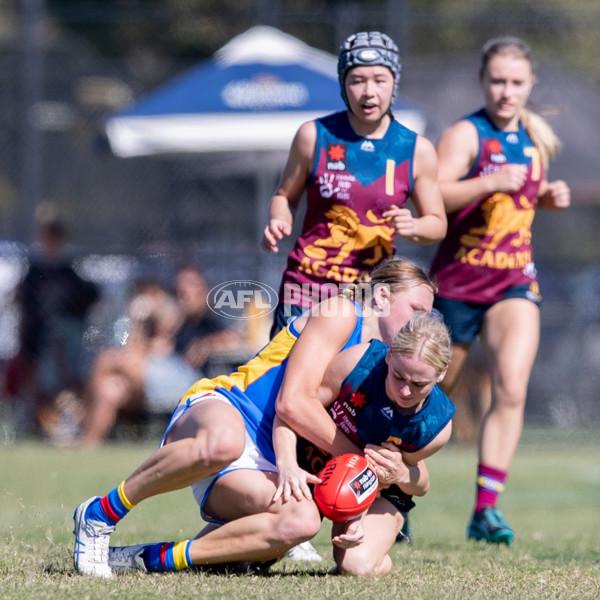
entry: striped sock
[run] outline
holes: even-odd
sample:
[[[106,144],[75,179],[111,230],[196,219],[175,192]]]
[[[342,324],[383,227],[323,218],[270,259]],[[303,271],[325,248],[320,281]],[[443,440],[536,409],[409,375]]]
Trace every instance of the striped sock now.
[[[120,521],[134,506],[127,498],[124,491],[124,487],[125,481],[115,488],[105,496],[98,499],[89,506],[86,513],[86,519],[93,519],[113,525]]]
[[[142,555],[146,567],[149,572],[170,572],[179,571],[194,566],[189,555],[189,549],[193,540],[186,540],[179,542],[161,542],[147,545]]]
[[[507,479],[508,473],[480,463],[478,466],[477,481],[477,486],[475,510],[477,513],[485,506],[495,507],[499,496],[505,490],[505,483]]]

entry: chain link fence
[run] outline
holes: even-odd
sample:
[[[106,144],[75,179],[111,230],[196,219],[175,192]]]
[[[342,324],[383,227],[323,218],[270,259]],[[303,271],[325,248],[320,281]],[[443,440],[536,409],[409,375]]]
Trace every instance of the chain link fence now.
[[[0,40],[0,361],[5,362],[16,352],[16,334],[19,318],[11,296],[26,266],[26,251],[33,234],[33,216],[38,202],[52,202],[68,224],[70,240],[80,257],[78,268],[102,287],[102,299],[92,313],[86,339],[88,360],[114,336],[114,325],[122,315],[132,281],[148,274],[171,284],[176,264],[185,257],[203,262],[210,285],[237,279],[260,280],[277,290],[289,244],[277,255],[266,255],[258,248],[269,199],[285,159],[285,154],[254,155],[237,153],[163,158],[120,159],[112,155],[101,128],[108,112],[134,99],[133,89],[147,91],[121,58],[104,57],[87,41],[57,21],[49,24],[34,60],[39,61],[39,88],[32,103],[26,69],[25,49],[18,36],[4,35]],[[534,245],[544,299],[542,314],[542,340],[530,387],[527,415],[531,422],[568,426],[598,424],[600,412],[595,396],[600,386],[600,258],[598,233],[600,227],[599,176],[594,181],[585,174],[573,182],[575,206],[562,215],[539,215],[534,225]],[[287,32],[333,53],[349,31],[381,28],[400,40],[407,72],[404,93],[410,93],[411,84],[426,76],[428,55],[437,50],[436,64],[455,61],[453,53],[466,47],[472,55],[483,39],[506,30],[534,38],[545,57],[551,53],[548,32],[586,29],[600,22],[599,12],[575,4],[570,14],[550,9],[542,21],[535,14],[506,8],[495,22],[481,10],[443,8],[431,14],[416,1],[408,11],[408,3],[400,3],[402,10],[393,10],[394,3],[330,3],[300,3],[293,11],[287,2],[277,3],[277,11],[269,12],[265,3],[257,2],[258,13]],[[402,245],[397,252],[426,266],[434,250]],[[194,61],[169,57],[163,80],[190,67]],[[462,17],[470,19],[471,40],[462,39],[456,22]],[[230,37],[245,29],[238,22]],[[438,131],[425,132],[435,141]],[[588,81],[599,99],[600,91]],[[105,27],[118,27],[109,20]]]

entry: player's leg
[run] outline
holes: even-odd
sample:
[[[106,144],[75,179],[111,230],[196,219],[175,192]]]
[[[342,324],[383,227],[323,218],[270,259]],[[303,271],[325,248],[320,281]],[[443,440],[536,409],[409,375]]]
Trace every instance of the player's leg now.
[[[453,343],[452,348],[452,357],[445,376],[440,385],[446,394],[450,395],[456,384],[464,367],[466,361],[471,347],[471,343]]]
[[[242,469],[228,473],[219,479],[211,491],[203,508],[204,512],[221,521],[226,521],[225,525],[199,538],[192,547],[192,559],[195,564],[235,561],[253,561],[279,557],[296,544],[309,540],[317,534],[321,525],[321,518],[315,503],[307,500],[298,501],[293,497],[284,502],[280,499],[276,502],[271,502],[277,487],[277,474]]]
[[[281,558],[290,547],[313,537],[318,533],[321,524],[319,512],[315,504],[306,500],[298,501],[292,498],[287,501],[272,502],[277,483],[277,474],[247,469],[241,469],[224,474],[216,481],[202,507],[204,517],[226,522],[222,525],[206,527],[196,539],[177,542],[165,542],[120,548],[111,548],[111,566],[117,571],[141,570],[151,572],[175,571],[206,565],[264,561]]]
[[[155,495],[181,489],[221,469],[239,457],[243,451],[245,443],[245,426],[241,414],[229,404],[212,396],[188,407],[173,423],[163,446],[153,453],[133,474],[103,497],[94,497],[81,504],[76,510],[74,516],[76,536],[74,558],[76,568],[82,573],[103,577],[111,577],[108,561],[109,537],[117,523],[140,501]]]
[[[133,505],[145,499],[155,495],[184,488],[205,477],[220,470],[235,460],[242,454],[245,444],[245,427],[243,418],[238,410],[226,402],[211,397],[193,406],[178,419],[166,437],[164,445],[156,451],[137,469],[125,480],[125,492]]]
[[[539,309],[534,303],[524,299],[514,298],[499,303],[491,307],[487,313],[482,334],[482,343],[488,362],[491,376],[492,392],[492,403],[484,421],[480,443],[480,459],[500,469],[508,469],[513,457],[520,438],[529,379],[539,345],[540,324]]]
[[[364,541],[357,546],[347,549],[334,546],[333,554],[339,573],[343,575],[370,576],[378,577],[387,575],[391,570],[392,562],[389,552],[403,526],[404,518],[402,513],[389,502],[382,498],[377,498],[369,510],[363,521],[364,533]],[[333,536],[344,530],[345,524],[333,523]]]
[[[510,466],[522,432],[524,411],[530,374],[533,366],[539,343],[539,307],[531,301],[521,298],[511,298],[500,302],[490,308],[486,315],[481,337],[491,376],[492,392],[491,406],[484,418],[480,434],[477,495],[474,518],[469,527],[468,537],[511,544],[514,533],[495,507],[498,497],[504,488]]]

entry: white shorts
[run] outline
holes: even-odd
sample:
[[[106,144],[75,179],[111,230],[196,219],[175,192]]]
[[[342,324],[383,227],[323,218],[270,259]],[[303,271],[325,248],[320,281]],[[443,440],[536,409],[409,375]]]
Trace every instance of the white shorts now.
[[[200,480],[190,487],[199,506],[202,518],[208,522],[221,524],[224,523],[204,513],[203,506],[213,486],[222,475],[235,470],[244,469],[276,473],[278,468],[265,458],[246,430],[245,437],[245,447],[241,456],[223,469]],[[165,438],[177,420],[193,406],[207,399],[219,400],[233,406],[226,397],[218,392],[210,392],[192,396],[184,403],[177,406],[171,417],[170,421],[160,443],[161,448],[164,444]]]

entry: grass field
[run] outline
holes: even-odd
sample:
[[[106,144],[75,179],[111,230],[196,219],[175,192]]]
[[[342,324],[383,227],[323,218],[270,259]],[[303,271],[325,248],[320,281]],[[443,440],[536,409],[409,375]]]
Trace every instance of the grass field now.
[[[433,487],[412,512],[414,546],[397,545],[391,550],[395,568],[387,578],[369,580],[333,576],[328,522],[313,543],[325,558],[323,563],[295,563],[285,558],[265,576],[212,575],[193,573],[158,575],[133,574],[106,581],[86,578],[75,573],[72,564],[72,515],[74,507],[89,496],[104,494],[126,476],[154,447],[154,443],[109,445],[93,452],[56,448],[31,441],[0,448],[0,595],[2,599],[98,599],[269,598],[301,599],[328,598],[470,599],[489,598],[600,599],[600,437],[597,431],[529,430],[524,434],[500,508],[516,530],[516,541],[510,549],[465,541],[465,530],[473,497],[475,449],[450,445],[429,461]],[[202,525],[190,491],[186,490],[146,501],[132,512],[112,536],[113,545],[190,538]]]

